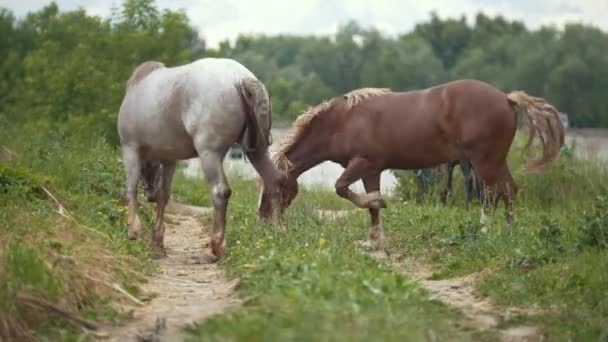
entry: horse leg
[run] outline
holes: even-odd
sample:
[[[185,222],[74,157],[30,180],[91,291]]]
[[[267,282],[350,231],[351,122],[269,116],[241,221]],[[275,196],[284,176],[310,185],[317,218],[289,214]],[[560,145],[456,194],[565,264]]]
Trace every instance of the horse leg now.
[[[135,147],[127,146],[122,147],[123,160],[125,164],[127,176],[127,187],[128,215],[127,224],[128,222],[128,235],[129,239],[137,239],[141,234],[142,229],[141,226],[141,222],[137,214],[137,189],[141,168],[141,162],[140,157]]]
[[[456,164],[455,162],[451,162],[447,163],[447,178],[445,187],[441,195],[441,201],[444,206],[447,205],[447,198],[450,193],[451,193],[452,187],[453,172],[455,168]]]
[[[369,234],[369,242],[363,245],[365,247],[371,249],[371,250],[382,251],[384,250],[384,233],[381,221],[380,212],[380,208],[369,208],[371,223]],[[379,192],[380,188],[380,179],[381,173],[376,174],[376,175],[364,178],[363,182],[365,189],[368,194],[370,193]]]
[[[226,217],[229,199],[231,195],[231,190],[225,175],[223,164],[223,154],[213,151],[203,151],[200,155],[204,175],[208,184],[209,191],[212,195],[215,216],[213,230],[211,238],[211,251],[214,258],[219,259],[224,256],[224,240],[226,224]]]
[[[505,202],[507,223],[511,223],[513,218],[513,210],[517,192],[518,190],[507,165],[506,160],[503,160],[496,163],[480,163],[474,169],[478,171],[479,176],[484,187],[484,198],[482,206],[481,219],[482,224],[487,224],[486,210],[489,213],[495,209],[501,197]]]
[[[460,167],[463,174],[465,180],[466,196],[466,201],[467,209],[472,200],[473,192],[473,177],[471,169],[472,167],[470,161],[466,160],[462,160],[458,163],[460,163]]]
[[[282,216],[280,212],[279,197],[280,182],[286,176],[279,171],[278,171],[271,160],[266,153],[262,154],[250,154],[248,157],[252,165],[262,179],[263,185],[263,190],[260,196],[264,196],[269,193],[271,197],[270,204],[271,208],[270,209],[273,214],[274,219],[274,223],[283,229],[282,224]],[[260,201],[262,201],[262,197],[260,197]]]
[[[362,178],[372,175],[380,171],[376,165],[369,160],[361,157],[356,157],[350,160],[346,168],[335,184],[336,193],[341,197],[347,199],[360,208],[385,208],[386,204],[380,195],[379,191],[375,191],[365,195],[356,194],[348,188],[351,184]]]
[[[155,247],[156,247],[162,250],[164,243],[164,233],[165,229],[163,219],[165,209],[170,197],[170,191],[173,177],[176,167],[176,161],[163,161],[161,164],[162,169],[159,189],[157,189],[156,203],[157,201],[156,210],[156,218],[153,233],[153,240]]]
[[[478,176],[484,192],[484,199],[481,205],[481,209],[480,222],[482,225],[486,225],[490,222],[492,213],[495,207],[496,201],[498,199],[497,182],[499,180],[501,171],[499,165],[497,167],[495,163],[485,162],[473,162],[475,170],[478,171]]]
[[[504,201],[506,213],[506,220],[509,225],[513,222],[514,208],[518,190],[518,188],[511,174],[507,164],[505,163],[502,169],[501,181],[499,184],[499,191]]]
[[[477,197],[477,198],[480,204],[483,204],[484,200],[484,194],[482,184],[480,178],[474,168],[471,165],[471,173],[472,177],[474,180],[475,189]]]

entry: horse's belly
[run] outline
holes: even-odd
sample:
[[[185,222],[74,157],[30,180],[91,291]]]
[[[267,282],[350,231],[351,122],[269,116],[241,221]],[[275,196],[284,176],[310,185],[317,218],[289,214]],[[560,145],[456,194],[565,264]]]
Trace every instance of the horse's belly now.
[[[455,146],[448,144],[444,145],[440,144],[423,143],[409,149],[405,149],[396,153],[389,158],[389,168],[402,169],[414,169],[431,168],[450,161],[461,159],[463,156],[462,150]]]
[[[151,160],[183,160],[193,158],[197,156],[196,150],[192,147],[193,148],[187,148],[174,146],[158,148],[151,148],[147,146],[142,146],[142,154],[144,157],[144,159]]]
[[[165,132],[158,135],[156,135],[156,139],[150,139],[141,144],[141,152],[145,159],[152,160],[180,160],[189,159],[197,156],[191,137],[185,133],[182,135],[170,135]]]

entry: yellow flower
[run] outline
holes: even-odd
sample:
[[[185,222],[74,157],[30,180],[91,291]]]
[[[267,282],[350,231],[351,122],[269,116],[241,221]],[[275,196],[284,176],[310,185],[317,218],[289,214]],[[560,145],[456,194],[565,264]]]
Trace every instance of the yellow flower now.
[[[324,238],[322,236],[319,240],[319,243],[320,247],[323,247],[327,242],[328,241]]]

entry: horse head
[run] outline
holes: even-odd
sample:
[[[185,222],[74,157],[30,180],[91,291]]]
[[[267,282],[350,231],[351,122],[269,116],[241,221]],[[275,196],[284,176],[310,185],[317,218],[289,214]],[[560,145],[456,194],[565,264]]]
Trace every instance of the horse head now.
[[[264,220],[268,220],[273,216],[274,210],[279,210],[278,214],[282,217],[285,210],[291,203],[298,193],[298,185],[297,181],[294,177],[290,177],[288,173],[284,173],[281,169],[281,173],[276,178],[276,180],[272,186],[264,186],[262,180],[258,177],[257,182],[260,193],[258,203],[258,216]]]

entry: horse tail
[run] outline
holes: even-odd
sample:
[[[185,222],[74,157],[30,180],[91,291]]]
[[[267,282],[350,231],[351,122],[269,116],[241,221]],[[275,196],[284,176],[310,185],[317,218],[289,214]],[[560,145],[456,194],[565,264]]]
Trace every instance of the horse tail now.
[[[538,159],[528,158],[527,171],[541,171],[558,157],[561,148],[564,144],[564,130],[561,123],[557,109],[546,101],[545,99],[531,96],[522,91],[513,91],[507,95],[509,102],[518,107],[524,112],[524,121],[529,130],[528,141],[523,149],[528,150],[537,136],[541,143],[543,151],[542,156]]]
[[[241,140],[241,144],[246,152],[253,152],[267,147],[272,143],[270,130],[271,130],[272,121],[271,104],[269,95],[263,83],[256,79],[252,78],[243,78],[236,86],[241,99],[246,116],[246,125],[245,132]]]

